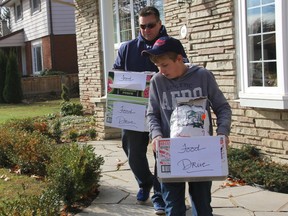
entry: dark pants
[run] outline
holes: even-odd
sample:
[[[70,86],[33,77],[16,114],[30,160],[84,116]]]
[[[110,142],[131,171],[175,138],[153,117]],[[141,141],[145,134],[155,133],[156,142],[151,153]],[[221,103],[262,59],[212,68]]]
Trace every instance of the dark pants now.
[[[185,193],[185,182],[180,183],[162,183],[162,192],[163,198],[166,204],[165,208],[166,216],[186,216]],[[198,216],[213,216],[212,212],[212,208],[210,204],[211,202],[211,191],[212,181],[206,182],[188,182],[189,188],[189,194],[193,199]]]
[[[160,184],[157,178],[151,172],[149,168],[148,160],[146,155],[147,153],[147,149],[149,142],[149,132],[142,132],[127,130],[122,130],[122,147],[128,158],[128,162],[133,173],[137,181],[140,188],[150,188],[153,184],[154,190],[154,194],[152,197],[152,202],[157,199],[161,195],[161,191]],[[155,168],[156,171],[156,165]]]

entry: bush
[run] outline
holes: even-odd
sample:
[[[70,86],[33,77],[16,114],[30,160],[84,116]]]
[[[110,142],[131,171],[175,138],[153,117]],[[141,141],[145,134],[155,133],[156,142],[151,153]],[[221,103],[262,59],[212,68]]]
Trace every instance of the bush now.
[[[19,103],[22,101],[23,95],[21,84],[21,77],[18,71],[17,60],[16,54],[15,54],[11,51],[7,61],[6,72],[4,89],[3,90],[3,97],[6,103]]]
[[[83,125],[83,123],[90,125],[92,118],[72,116],[63,117],[63,121],[55,116],[50,115],[45,118],[31,118],[20,120],[11,120],[7,122],[0,127],[0,167],[7,167],[17,169],[21,169],[21,174],[34,174],[42,176],[47,180],[47,190],[40,196],[29,196],[22,194],[14,200],[5,202],[4,206],[0,205],[0,215],[49,215],[59,215],[59,204],[61,200],[68,209],[77,201],[92,194],[94,195],[97,190],[101,172],[100,168],[104,161],[103,157],[95,155],[94,150],[92,146],[86,145],[80,146],[75,143],[71,144],[56,145],[54,138],[61,139],[62,127],[67,129],[69,125],[73,124],[73,127],[79,124]],[[94,129],[89,129],[85,132],[92,137],[96,133]]]
[[[13,167],[16,166],[24,173],[34,174],[44,176],[46,173],[46,166],[49,162],[52,149],[53,141],[46,136],[37,131],[29,132],[22,130],[12,128],[2,127],[0,129],[0,148],[2,152],[0,160],[1,164],[0,165]]]
[[[39,74],[42,76],[46,76],[61,75],[66,75],[66,73],[62,71],[58,71],[48,70],[44,70]]]
[[[75,103],[67,101],[63,101],[61,104],[61,109],[60,107],[61,111],[60,112],[62,116],[74,115],[78,116],[82,116],[83,114],[83,108],[82,104]]]
[[[97,188],[100,177],[100,166],[104,164],[104,160],[102,156],[96,156],[91,146],[87,145],[80,146],[74,143],[70,145],[64,145],[58,148],[53,154],[48,169],[48,177],[54,190],[58,192],[65,205],[70,206],[76,201],[81,200],[79,199],[88,194]]]
[[[257,185],[269,190],[277,192],[288,193],[288,174],[288,166],[284,165],[278,164],[263,156],[257,148],[253,146],[245,145],[242,149],[238,149],[228,148],[228,157],[229,173],[233,179],[234,178],[244,180],[247,184],[252,185]]]
[[[0,103],[6,102],[5,101],[3,96],[3,92],[5,84],[6,68],[7,58],[3,50],[0,49]]]
[[[63,101],[68,102],[70,101],[70,97],[69,90],[65,84],[62,84],[62,86],[61,97]]]

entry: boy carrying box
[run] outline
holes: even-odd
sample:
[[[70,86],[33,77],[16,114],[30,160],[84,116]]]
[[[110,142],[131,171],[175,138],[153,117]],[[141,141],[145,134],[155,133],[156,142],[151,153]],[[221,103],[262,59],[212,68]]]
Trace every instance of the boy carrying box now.
[[[150,50],[143,51],[141,54],[149,56],[151,61],[158,67],[159,71],[150,82],[149,98],[147,114],[150,136],[152,140],[153,149],[155,152],[156,142],[158,139],[170,137],[170,126],[171,114],[177,105],[176,98],[183,97],[195,98],[200,97],[207,97],[209,102],[206,108],[209,116],[211,117],[210,106],[217,117],[217,135],[225,135],[226,139],[226,145],[230,142],[228,136],[230,132],[231,120],[231,108],[218,86],[212,73],[206,69],[193,65],[188,66],[183,63],[183,57],[181,54],[183,47],[179,40],[166,36],[158,39]],[[185,195],[185,182],[174,182],[172,183],[162,182],[161,187],[163,198],[166,204],[165,208],[166,216],[186,216]],[[189,188],[189,194],[192,198],[199,216],[212,216],[212,209],[210,204],[211,200],[211,181],[206,181],[202,182],[188,182]],[[212,136],[212,123],[210,117],[210,128],[209,132]]]

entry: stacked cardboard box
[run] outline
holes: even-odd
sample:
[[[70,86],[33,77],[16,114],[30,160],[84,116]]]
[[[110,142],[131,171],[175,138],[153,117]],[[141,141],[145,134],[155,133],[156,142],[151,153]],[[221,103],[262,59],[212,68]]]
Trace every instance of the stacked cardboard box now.
[[[148,131],[148,127],[146,121],[146,111],[148,103],[149,94],[149,90],[150,80],[155,73],[156,72],[144,72],[122,71],[110,71],[108,75],[107,102],[105,118],[105,125],[112,127],[120,128],[125,129],[137,131]]]

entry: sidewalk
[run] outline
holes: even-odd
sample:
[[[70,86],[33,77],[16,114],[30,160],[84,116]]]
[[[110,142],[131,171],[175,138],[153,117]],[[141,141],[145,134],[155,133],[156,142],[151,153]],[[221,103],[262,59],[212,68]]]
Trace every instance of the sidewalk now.
[[[136,182],[127,162],[117,170],[116,164],[120,161],[125,161],[126,157],[121,146],[121,141],[117,140],[107,140],[103,141],[93,141],[88,144],[95,146],[95,154],[104,156],[105,163],[102,167],[102,176],[100,182],[100,192],[97,198],[93,201],[91,205],[75,216],[151,216],[155,216],[151,202],[147,202],[147,205],[140,205],[136,203],[136,195],[138,188]],[[214,216],[288,216],[288,194],[277,193],[250,186],[222,187],[223,183],[222,181],[214,181],[212,188],[212,204]],[[151,149],[147,155],[148,155],[151,170],[153,170],[154,160]],[[186,215],[191,216],[191,207],[187,211]],[[189,200],[188,195],[186,200]]]

